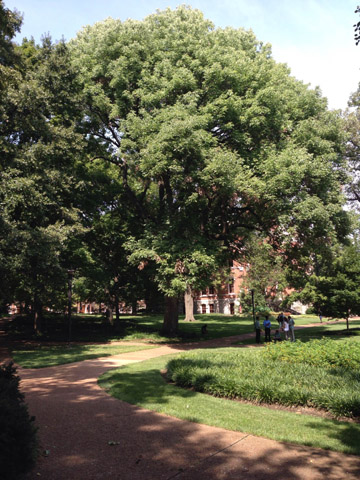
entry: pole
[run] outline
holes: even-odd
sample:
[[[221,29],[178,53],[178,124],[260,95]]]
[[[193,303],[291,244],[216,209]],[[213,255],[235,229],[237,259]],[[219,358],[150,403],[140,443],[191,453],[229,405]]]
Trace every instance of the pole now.
[[[252,312],[253,316],[254,328],[255,326],[255,310],[254,295],[254,291],[252,288],[251,292],[252,302]]]
[[[71,316],[72,304],[72,282],[73,278],[74,270],[68,270],[68,317],[69,337],[69,343],[71,342],[72,338],[72,320]]]

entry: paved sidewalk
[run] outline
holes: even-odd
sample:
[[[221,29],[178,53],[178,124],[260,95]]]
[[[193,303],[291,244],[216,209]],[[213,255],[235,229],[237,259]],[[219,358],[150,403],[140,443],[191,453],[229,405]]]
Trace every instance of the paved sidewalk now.
[[[286,444],[250,435],[183,421],[140,408],[112,398],[97,386],[97,378],[107,370],[118,366],[197,347],[193,345],[167,346],[72,364],[36,370],[19,369],[21,384],[31,414],[36,416],[42,451],[47,451],[47,455],[41,457],[35,470],[25,478],[31,480],[42,478],[48,480],[93,480],[97,479],[138,480],[238,480],[242,479],[261,480],[358,480],[360,476],[360,457],[295,445]],[[198,347],[227,345],[240,335],[219,341],[201,342]]]

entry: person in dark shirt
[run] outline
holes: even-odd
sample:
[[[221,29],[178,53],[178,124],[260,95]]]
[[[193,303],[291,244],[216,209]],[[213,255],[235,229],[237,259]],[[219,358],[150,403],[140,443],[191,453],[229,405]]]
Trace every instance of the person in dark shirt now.
[[[270,342],[271,340],[271,323],[268,316],[266,316],[264,321],[263,324],[265,332],[265,342]]]

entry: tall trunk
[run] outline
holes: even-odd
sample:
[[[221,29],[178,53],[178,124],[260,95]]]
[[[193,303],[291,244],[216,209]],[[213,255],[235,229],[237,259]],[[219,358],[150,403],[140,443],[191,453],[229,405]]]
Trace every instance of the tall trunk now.
[[[112,307],[110,304],[106,309],[106,315],[108,323],[109,323],[112,327],[114,323],[113,320],[113,312]]]
[[[119,300],[117,296],[115,296],[115,305],[116,321],[116,326],[119,322],[120,313],[119,308]]]
[[[137,313],[137,300],[133,300],[135,301],[132,301],[132,315],[136,315]]]
[[[42,306],[37,297],[36,295],[34,298],[33,307],[33,311],[34,329],[37,335],[42,333]]]
[[[167,336],[175,336],[178,331],[178,297],[169,297],[165,296],[165,307],[164,320],[162,329],[162,333]]]
[[[191,322],[195,321],[194,314],[194,300],[191,289],[188,285],[184,295],[185,311],[185,321],[190,322]]]

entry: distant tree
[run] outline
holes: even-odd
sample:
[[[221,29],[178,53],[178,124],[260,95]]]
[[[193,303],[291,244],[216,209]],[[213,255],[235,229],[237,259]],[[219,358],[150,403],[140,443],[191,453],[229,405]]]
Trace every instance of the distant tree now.
[[[341,248],[337,255],[333,259],[330,264],[323,265],[319,272],[310,276],[303,290],[292,295],[292,299],[298,299],[306,303],[312,304],[317,311],[321,311],[326,316],[345,318],[347,321],[347,329],[349,328],[349,324],[348,320],[350,315],[360,315],[360,247],[358,241],[354,241],[351,245]]]
[[[345,186],[348,200],[351,206],[358,210],[360,206],[360,90],[358,89],[351,97],[349,103],[350,107],[354,107],[350,111],[346,111],[344,115],[345,123],[345,131],[347,135],[347,139],[345,155],[347,160],[347,167],[348,177]]]
[[[285,269],[282,256],[270,245],[264,239],[254,236],[247,244],[244,253],[244,261],[249,265],[248,270],[243,283],[244,290],[241,295],[241,299],[248,311],[251,311],[252,306],[251,291],[253,289],[256,309],[264,310],[265,309],[269,310],[279,306],[282,300],[282,295],[284,290],[288,285],[286,280]]]
[[[341,119],[336,113],[327,111],[326,102],[320,95],[289,75],[288,67],[274,62],[269,45],[260,44],[250,31],[216,28],[198,11],[183,6],[173,11],[167,10],[148,17],[143,21],[120,21],[109,19],[82,30],[71,44],[74,65],[81,75],[86,108],[86,127],[99,155],[119,168],[124,191],[141,227],[140,233],[132,236],[126,244],[134,265],[156,268],[155,280],[167,299],[163,331],[175,334],[178,327],[178,297],[196,286],[196,278],[209,279],[226,258],[242,246],[253,231],[266,232],[270,244],[283,253],[291,264],[302,270],[311,262],[311,252],[325,248],[334,238],[346,235],[348,226],[340,188],[343,133]]]

